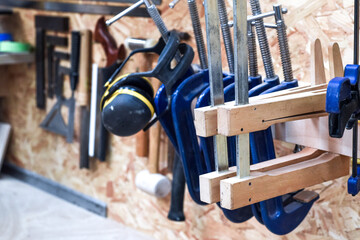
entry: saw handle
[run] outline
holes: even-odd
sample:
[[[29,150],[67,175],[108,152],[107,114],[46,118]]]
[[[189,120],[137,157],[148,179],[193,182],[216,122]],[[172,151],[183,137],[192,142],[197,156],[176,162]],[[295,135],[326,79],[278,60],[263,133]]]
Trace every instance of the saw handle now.
[[[97,21],[94,33],[94,39],[95,41],[100,43],[102,46],[105,52],[107,60],[106,67],[108,67],[114,64],[118,59],[122,60],[125,59],[125,55],[126,51],[124,45],[121,44],[118,49],[115,40],[112,35],[111,35],[105,22],[105,19],[106,18],[102,17]]]
[[[70,82],[72,91],[74,91],[75,90],[78,83],[79,77],[79,68],[80,50],[81,40],[81,36],[79,31],[73,31],[71,34],[71,59],[71,65]]]

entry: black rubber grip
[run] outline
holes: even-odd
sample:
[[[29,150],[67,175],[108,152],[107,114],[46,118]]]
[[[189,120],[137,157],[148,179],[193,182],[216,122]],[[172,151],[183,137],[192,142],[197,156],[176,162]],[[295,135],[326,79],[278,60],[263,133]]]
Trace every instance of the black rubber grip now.
[[[85,168],[89,169],[89,157],[88,153],[89,135],[89,113],[86,106],[82,106],[84,107],[81,107],[81,116],[80,135],[80,168]]]
[[[79,31],[73,31],[71,34],[71,54],[70,58],[71,62],[71,74],[70,76],[71,88],[73,91],[75,90],[78,83],[79,73],[79,68],[80,50],[81,40],[81,36]]]
[[[171,193],[171,197],[170,208],[168,214],[168,219],[172,220],[173,221],[185,221],[185,216],[183,211],[184,201],[185,183],[185,179],[183,167],[182,163],[178,155],[179,154],[175,152],[175,156],[173,166],[173,176]]]
[[[36,29],[36,51],[35,55],[36,61],[36,102],[37,108],[41,109],[45,109],[45,101],[46,103],[45,94],[45,65],[44,61],[45,49],[45,31],[41,29]]]

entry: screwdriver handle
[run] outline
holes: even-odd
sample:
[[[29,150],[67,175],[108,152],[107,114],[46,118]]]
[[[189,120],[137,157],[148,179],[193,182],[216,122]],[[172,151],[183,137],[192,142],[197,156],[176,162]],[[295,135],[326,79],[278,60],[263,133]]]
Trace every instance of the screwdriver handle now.
[[[75,90],[78,83],[79,77],[79,64],[80,54],[81,36],[79,31],[72,31],[71,36],[71,63],[70,82],[72,91],[74,91]]]

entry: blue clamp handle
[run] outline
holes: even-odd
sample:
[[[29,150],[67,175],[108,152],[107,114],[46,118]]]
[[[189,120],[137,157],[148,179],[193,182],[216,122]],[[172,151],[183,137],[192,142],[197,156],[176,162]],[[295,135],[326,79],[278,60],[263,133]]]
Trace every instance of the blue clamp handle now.
[[[354,124],[358,124],[359,112],[360,112],[359,93],[360,95],[359,86],[360,66],[352,64],[345,66],[344,77],[337,77],[331,80],[328,85],[326,99],[326,110],[329,114],[329,136],[336,138],[342,138],[344,133],[345,129],[351,129]],[[358,194],[360,190],[360,178],[359,180],[360,167],[357,163],[353,163],[353,167],[357,169],[355,173],[353,169],[352,175],[348,180],[348,193],[354,196]]]

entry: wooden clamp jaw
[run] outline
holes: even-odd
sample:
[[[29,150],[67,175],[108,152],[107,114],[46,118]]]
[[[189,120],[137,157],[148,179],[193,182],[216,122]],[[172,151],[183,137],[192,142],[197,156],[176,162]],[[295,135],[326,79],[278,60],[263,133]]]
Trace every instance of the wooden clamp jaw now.
[[[326,115],[325,109],[326,91],[327,83],[315,86],[304,86],[269,94],[249,98],[249,105],[235,106],[233,101],[218,107],[207,107],[195,109],[195,125],[198,136],[207,137],[217,134],[221,134],[227,136],[232,136],[240,134],[263,130],[276,123],[286,122],[290,121],[317,117]]]
[[[257,164],[251,165],[251,172],[249,177],[243,178],[236,178],[236,168],[230,168],[228,172],[220,173],[213,172],[206,174],[200,176],[200,182],[201,200],[207,203],[214,203],[220,201],[223,208],[234,209],[255,203],[317,184],[344,176],[349,175],[349,163],[347,157],[337,154],[329,153],[315,149],[307,148],[301,152],[282,157]]]

